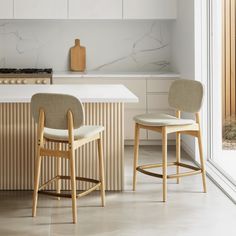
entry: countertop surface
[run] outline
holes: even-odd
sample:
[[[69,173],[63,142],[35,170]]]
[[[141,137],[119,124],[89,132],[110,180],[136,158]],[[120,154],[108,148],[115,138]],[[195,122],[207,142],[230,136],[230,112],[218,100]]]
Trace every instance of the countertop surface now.
[[[123,73],[119,72],[95,72],[74,72],[66,71],[58,72],[60,71],[57,71],[53,72],[53,77],[54,79],[63,78],[176,78],[180,77],[180,75],[176,73],[168,72],[159,73],[155,72],[127,72]]]
[[[82,102],[95,103],[115,102],[134,103],[138,102],[138,97],[135,95],[128,89],[123,85],[119,84],[113,85],[105,84],[107,85],[85,84],[81,85],[8,85],[0,86],[0,102],[3,103],[25,102],[29,102],[33,94],[38,93],[56,93],[67,94],[72,95],[80,99]]]

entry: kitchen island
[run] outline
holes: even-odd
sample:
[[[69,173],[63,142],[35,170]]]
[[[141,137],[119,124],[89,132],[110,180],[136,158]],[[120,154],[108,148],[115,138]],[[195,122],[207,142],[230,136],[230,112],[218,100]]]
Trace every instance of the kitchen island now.
[[[81,85],[8,85],[0,86],[0,190],[29,190],[33,189],[34,163],[37,140],[37,126],[31,115],[30,106],[30,100],[32,95],[36,93],[54,93],[69,94],[79,98],[84,105],[85,111],[85,124],[96,125],[102,125],[106,128],[103,137],[106,184],[106,190],[123,190],[124,174],[124,103],[134,103],[138,102],[138,98],[123,85],[106,85],[85,84]],[[95,143],[91,143],[80,149],[76,152],[77,175],[92,178],[98,178],[97,153]],[[54,158],[44,158],[42,164],[42,179],[43,183],[55,175],[55,162]],[[62,175],[68,175],[68,165],[67,160],[63,160],[62,165]],[[78,182],[77,189],[81,190],[90,187],[89,183]],[[65,190],[69,189],[69,182],[63,182],[62,188]],[[46,143],[52,147],[54,143]],[[52,189],[56,186],[51,185]]]

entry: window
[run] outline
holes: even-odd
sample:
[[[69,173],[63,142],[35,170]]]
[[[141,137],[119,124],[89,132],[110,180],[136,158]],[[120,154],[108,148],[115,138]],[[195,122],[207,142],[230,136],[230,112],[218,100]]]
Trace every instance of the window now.
[[[223,37],[222,40],[223,45],[222,48],[223,49],[222,54],[222,113],[222,118],[223,126],[222,133],[223,149],[230,150],[236,150],[236,85],[235,68],[236,64],[235,55],[235,25],[236,27],[235,20],[235,14],[236,0],[223,0],[222,5],[222,21],[223,25],[222,30]]]

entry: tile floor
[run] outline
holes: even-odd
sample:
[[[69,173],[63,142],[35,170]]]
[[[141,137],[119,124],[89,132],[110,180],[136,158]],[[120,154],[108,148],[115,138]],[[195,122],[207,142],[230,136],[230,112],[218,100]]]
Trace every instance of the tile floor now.
[[[58,201],[47,196],[39,196],[38,212],[36,218],[31,218],[31,202],[32,192],[26,192],[14,191],[8,192],[0,191],[0,235],[5,236],[12,235],[17,236],[22,235],[26,236],[47,235],[60,236],[71,235],[122,236],[143,235],[150,236],[154,235],[165,236],[223,236],[236,236],[236,207],[213,183],[208,180],[208,194],[202,193],[201,176],[199,175],[181,179],[181,183],[177,185],[174,180],[169,181],[168,190],[168,200],[166,204],[162,202],[161,180],[155,178],[138,174],[138,183],[136,192],[131,192],[132,184],[132,147],[126,147],[125,152],[125,192],[107,192],[106,197],[106,208],[99,207],[100,201],[98,193],[96,192],[78,201],[78,223],[75,225],[71,224],[71,203],[70,199],[65,199]],[[147,146],[141,148],[140,155],[143,163],[150,163],[161,160],[161,147]],[[174,158],[175,153],[173,148],[169,148],[169,160]],[[189,162],[187,155],[183,153],[183,159]]]

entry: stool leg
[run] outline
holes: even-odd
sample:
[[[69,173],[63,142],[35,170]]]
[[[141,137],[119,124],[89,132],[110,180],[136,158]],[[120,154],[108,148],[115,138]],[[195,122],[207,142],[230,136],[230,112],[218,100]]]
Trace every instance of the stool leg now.
[[[177,132],[176,135],[176,162],[179,163],[180,163],[180,157],[181,153],[180,155],[181,149],[180,150],[181,146],[181,137],[179,132]],[[179,169],[180,169],[178,165],[176,167],[176,173],[179,174]],[[177,178],[177,184],[179,184],[180,180],[180,178]]]
[[[137,175],[136,167],[137,169],[138,163],[139,147],[139,126],[136,122],[135,125],[135,139],[134,152],[134,156],[133,171],[133,191],[137,190],[136,189]]]
[[[38,147],[37,155],[35,165],[35,170],[34,187],[33,199],[32,216],[34,217],[36,216],[36,212],[38,196],[39,182],[41,166],[41,157],[39,151],[40,153],[40,147]]]
[[[163,168],[162,172],[163,170],[163,202],[165,202],[167,198],[167,136],[166,127],[163,127],[162,130],[162,156]]]
[[[105,191],[104,170],[103,152],[102,147],[102,141],[100,137],[97,141],[98,149],[99,165],[99,172],[101,184],[100,191],[101,198],[101,202],[103,207],[105,206]]]
[[[59,157],[57,158],[57,162],[56,165],[57,163],[57,168],[56,172],[59,177],[61,174],[61,158]],[[56,183],[56,192],[59,193],[61,192],[61,179],[58,179]],[[57,146],[57,148],[60,152],[61,148],[61,143],[58,143]],[[56,198],[59,200],[60,200],[60,197]]]
[[[75,161],[74,154],[74,150],[72,147],[70,158],[70,165],[71,181],[71,189],[72,205],[73,221],[73,223],[77,223],[77,214],[76,197],[76,184],[75,167]]]
[[[202,176],[203,188],[205,194],[207,192],[206,183],[206,174],[204,160],[203,153],[202,142],[201,131],[199,131],[198,134],[198,142],[199,150],[200,160],[202,172]]]

